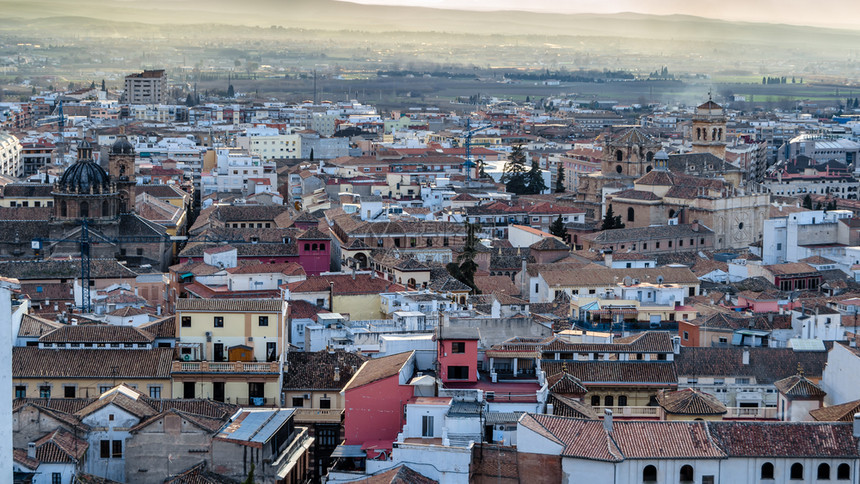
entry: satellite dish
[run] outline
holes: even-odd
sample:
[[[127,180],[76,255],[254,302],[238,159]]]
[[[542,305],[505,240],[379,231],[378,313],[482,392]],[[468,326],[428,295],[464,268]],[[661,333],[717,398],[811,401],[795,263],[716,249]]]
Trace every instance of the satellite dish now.
[[[662,284],[664,281],[664,277],[661,275],[656,278],[656,282],[659,284]]]

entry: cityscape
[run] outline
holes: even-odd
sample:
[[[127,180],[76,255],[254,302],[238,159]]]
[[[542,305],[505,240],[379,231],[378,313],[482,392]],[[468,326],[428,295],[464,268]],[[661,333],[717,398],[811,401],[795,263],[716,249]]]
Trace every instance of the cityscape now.
[[[860,8],[844,0],[786,1],[780,12],[761,0],[695,7],[675,1],[550,2],[395,0],[210,0],[0,0],[0,346],[0,419],[0,484],[323,484],[660,483],[699,484],[860,482],[860,48]]]

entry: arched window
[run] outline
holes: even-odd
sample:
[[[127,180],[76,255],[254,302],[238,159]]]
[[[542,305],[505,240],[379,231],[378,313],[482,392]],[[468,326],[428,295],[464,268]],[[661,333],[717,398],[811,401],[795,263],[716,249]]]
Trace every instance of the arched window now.
[[[614,405],[614,397],[610,395],[608,395],[604,397],[604,406],[609,407],[615,406]]]
[[[310,250],[310,245],[309,243],[305,243],[304,250],[306,251],[310,251],[311,249]]]
[[[600,396],[595,395],[591,397],[591,404],[593,407],[597,407],[600,406]]]
[[[823,463],[818,466],[817,475],[817,479],[822,480],[830,480],[830,467],[828,463]]]
[[[101,215],[102,217],[106,217],[109,216],[109,202],[105,199],[102,204],[102,208]]]
[[[762,464],[761,471],[761,479],[774,479],[774,466],[771,462],[767,462]]]
[[[60,208],[62,218],[67,216],[67,206],[66,201],[61,201]]]
[[[325,251],[325,245],[324,243],[319,245],[319,250],[321,251]]]
[[[654,153],[650,151],[649,150],[646,154],[646,161],[651,162],[654,156]]]
[[[416,280],[414,278],[410,278],[407,282],[408,287],[413,288],[415,288],[416,284]]]
[[[795,480],[803,480],[803,465],[799,463],[796,463],[791,466],[790,471],[790,479]]]
[[[629,207],[627,211],[627,221],[632,222],[634,221],[635,217],[635,212],[633,208],[631,207]]]
[[[617,150],[615,154],[616,161],[622,161],[623,159],[623,154],[621,150]]]
[[[617,165],[616,167],[616,171],[619,175],[620,174],[623,172],[623,169],[621,165]]]
[[[88,202],[84,201],[79,204],[79,216],[82,218],[88,218],[89,216],[89,206]]]
[[[702,128],[698,127],[696,128],[697,138],[699,141],[701,138],[701,129]]]
[[[652,172],[653,167],[650,165],[649,164],[646,168],[646,173],[650,173],[651,170]]]
[[[676,213],[674,209],[670,209],[668,213],[668,217],[673,219]]]
[[[846,480],[850,479],[851,470],[849,464],[843,463],[838,466],[837,471],[837,480]]]
[[[680,482],[693,482],[694,478],[694,470],[692,466],[688,465],[683,465],[680,470]]]
[[[627,406],[628,402],[627,396],[625,395],[620,395],[618,401],[618,406],[622,407]]]
[[[642,475],[643,482],[647,483],[652,482],[656,482],[657,478],[657,470],[655,466],[651,465],[647,465],[643,470]]]
[[[314,243],[313,245],[312,243],[312,247],[311,250],[313,251],[317,251],[318,249],[318,244]]]

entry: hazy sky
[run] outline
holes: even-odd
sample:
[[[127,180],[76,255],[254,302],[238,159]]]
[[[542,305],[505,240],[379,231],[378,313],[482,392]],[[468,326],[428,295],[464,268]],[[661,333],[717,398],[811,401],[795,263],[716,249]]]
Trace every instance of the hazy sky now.
[[[357,3],[389,5],[433,7],[451,9],[486,10],[527,10],[541,12],[576,13],[606,13],[633,12],[662,15],[677,14],[693,15],[703,17],[773,23],[783,23],[845,28],[860,28],[860,1],[856,0],[708,0],[700,1],[678,0],[472,0],[346,0]]]

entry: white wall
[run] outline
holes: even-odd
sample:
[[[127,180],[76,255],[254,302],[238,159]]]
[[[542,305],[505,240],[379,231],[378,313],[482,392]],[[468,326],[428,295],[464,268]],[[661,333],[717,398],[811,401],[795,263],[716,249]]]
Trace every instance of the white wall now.
[[[825,398],[825,405],[836,405],[860,399],[860,387],[857,383],[857,376],[860,372],[860,358],[849,349],[836,342],[828,354],[827,364],[824,369],[822,380],[822,388],[827,394]]]

